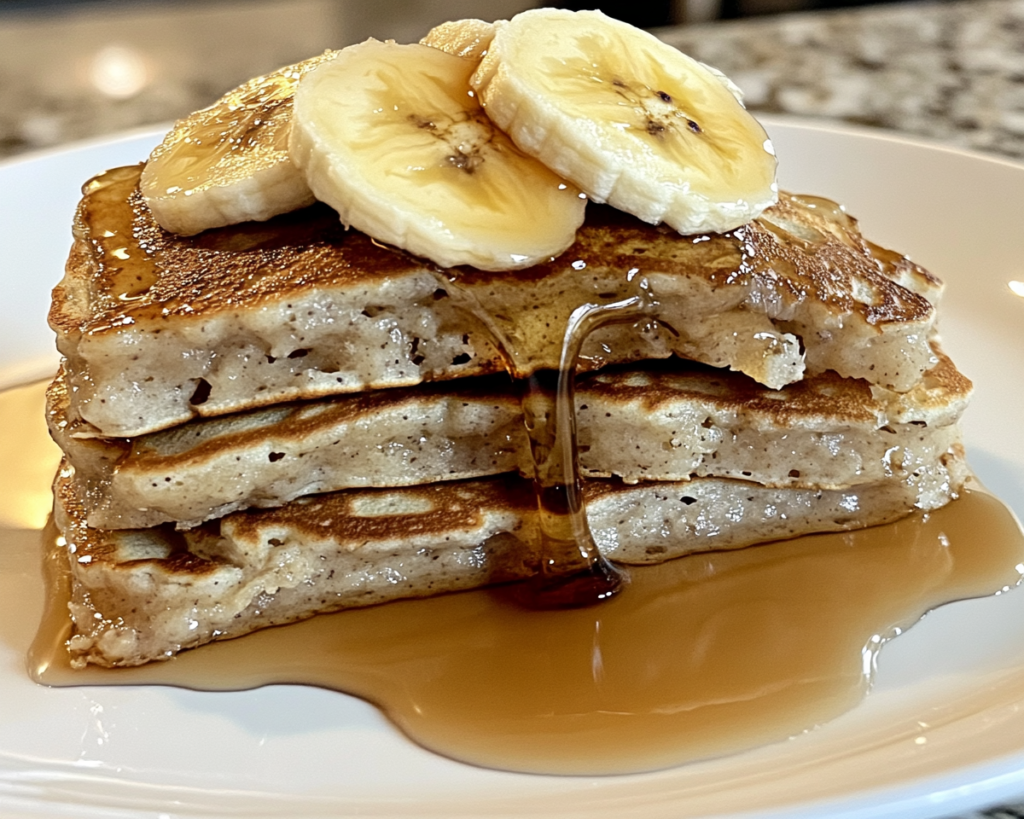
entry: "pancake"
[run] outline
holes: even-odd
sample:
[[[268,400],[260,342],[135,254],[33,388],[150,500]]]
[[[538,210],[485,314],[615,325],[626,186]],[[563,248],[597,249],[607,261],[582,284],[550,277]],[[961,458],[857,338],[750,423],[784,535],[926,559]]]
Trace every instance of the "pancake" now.
[[[577,417],[587,516],[599,549],[614,562],[641,564],[805,534],[870,526],[944,504],[957,494],[966,476],[957,423],[971,384],[931,345],[940,283],[921,267],[864,239],[854,220],[829,200],[788,195],[758,219],[729,233],[686,237],[593,204],[574,244],[560,257],[515,273],[439,268],[339,226],[336,214],[320,205],[271,219],[180,237],[160,230],[138,192],[139,167],[112,170],[87,184],[74,226],[75,243],[49,312],[65,368],[48,393],[50,429],[67,456],[55,483],[55,520],[63,538],[53,547],[70,572],[73,664],[135,665],[172,656],[180,650],[325,612],[521,579],[536,572],[539,524],[528,453],[517,394],[502,373],[510,366],[517,376],[559,368],[568,318],[578,307],[643,296],[643,318],[601,327],[587,336],[578,358]]]
[[[74,468],[73,482],[88,501],[87,523],[97,528],[143,528],[170,521],[184,529],[244,508],[278,506],[305,495],[358,487],[394,487],[482,477],[515,471],[531,477],[532,465],[518,394],[506,377],[485,377],[274,406],[222,418],[202,419],[127,441],[76,437],[77,423],[68,419],[68,382],[63,372],[47,392],[50,431]],[[768,487],[835,490],[885,480],[904,481],[917,492],[913,505],[929,510],[949,498],[941,474],[937,489],[929,467],[961,441],[958,421],[972,391],[970,383],[937,348],[938,363],[910,392],[898,394],[826,372],[774,391],[742,375],[678,360],[610,368],[579,378],[576,399],[581,471],[585,477],[617,477],[625,481],[677,481],[708,476],[743,480]]]
[[[335,213],[320,205],[260,223],[217,229],[192,237],[173,236],[159,229],[137,191],[140,166],[113,170],[87,184],[74,226],[75,241],[62,282],[54,290],[50,321],[68,365],[71,419],[84,421],[78,434],[133,438],[202,416],[216,416],[293,400],[489,374],[504,369],[503,357],[476,314],[488,313],[517,349],[521,370],[557,368],[566,318],[580,304],[613,302],[643,289],[656,304],[657,320],[601,327],[585,341],[578,367],[584,372],[615,363],[679,356],[740,371],[775,389],[826,369],[899,392],[909,390],[936,361],[927,342],[933,327],[939,282],[921,267],[862,238],[854,220],[828,200],[786,195],[759,219],[730,233],[687,237],[593,204],[573,246],[557,259],[519,272],[486,273],[468,268],[441,270],[339,226]]]
[[[183,533],[170,527],[114,531],[89,528],[83,503],[64,468],[55,483],[55,520],[63,538],[55,543],[56,560],[70,569],[72,634],[68,644],[73,665],[129,666],[169,658],[181,650],[330,611],[460,590],[522,578],[535,571],[536,504],[528,481],[512,476],[393,489],[357,489],[304,498],[275,509],[242,511]],[[847,530],[898,519],[914,507],[917,493],[908,483],[890,480],[864,484],[851,490],[775,489],[730,479],[698,478],[687,482],[626,484],[598,479],[586,484],[586,510],[597,545],[606,556],[623,563],[655,563],[695,552],[734,548],[811,532]],[[966,476],[961,451],[957,448],[939,458],[932,469],[943,474],[947,498],[958,490]]]

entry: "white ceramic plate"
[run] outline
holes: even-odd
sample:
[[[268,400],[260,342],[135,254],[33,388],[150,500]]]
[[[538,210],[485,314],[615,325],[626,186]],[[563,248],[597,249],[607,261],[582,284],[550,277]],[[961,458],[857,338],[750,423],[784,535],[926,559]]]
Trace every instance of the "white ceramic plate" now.
[[[600,778],[535,777],[480,770],[441,759],[406,742],[371,706],[331,692],[282,686],[235,694],[204,694],[168,688],[46,690],[25,678],[23,660],[41,603],[37,566],[32,558],[0,553],[0,813],[6,816],[396,816],[781,817],[934,817],[1024,794],[1024,590],[940,609],[883,651],[875,690],[862,706],[809,735],[738,756],[648,775]],[[784,187],[829,196],[845,203],[874,239],[909,253],[949,282],[942,322],[947,350],[978,386],[966,429],[971,461],[981,478],[1020,513],[1024,513],[1024,302],[1008,283],[1024,280],[1024,166],[871,132],[783,120],[767,120],[779,152]],[[44,373],[55,361],[45,319],[49,289],[58,279],[69,243],[69,225],[81,182],[101,169],[142,159],[157,137],[152,133],[92,144],[0,166],[0,385]]]

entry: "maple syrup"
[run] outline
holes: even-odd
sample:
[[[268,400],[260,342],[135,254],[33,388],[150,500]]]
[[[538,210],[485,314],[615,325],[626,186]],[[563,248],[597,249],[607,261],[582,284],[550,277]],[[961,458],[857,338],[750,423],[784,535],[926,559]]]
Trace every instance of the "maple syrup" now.
[[[202,690],[238,690],[279,683],[315,684],[374,701],[414,741],[450,757],[492,767],[531,772],[584,774],[644,771],[739,751],[799,734],[853,707],[865,695],[880,645],[934,607],[950,601],[1000,592],[1018,582],[1024,562],[1024,538],[1012,514],[995,498],[976,488],[945,508],[887,525],[849,533],[816,535],[741,550],[694,555],[656,566],[633,568],[629,591],[597,606],[557,610],[524,608],[513,587],[501,587],[331,614],[184,652],[170,661],[125,669],[71,669],[64,643],[68,633],[66,569],[53,545],[57,530],[44,529],[48,597],[44,619],[29,658],[29,672],[38,682],[54,686],[164,684]],[[42,430],[42,385],[0,393],[0,455],[18,457],[18,474],[56,467],[56,451]],[[0,550],[33,548],[24,530],[38,527],[49,480],[33,473],[32,480],[11,481],[0,498]],[[27,505],[37,518],[16,518]]]
[[[460,284],[458,274],[435,274],[469,320],[488,336],[503,359],[506,372],[520,384],[524,422],[530,446],[533,469],[533,488],[538,508],[539,543],[531,544],[540,556],[539,572],[516,591],[521,603],[532,608],[568,608],[598,604],[616,595],[627,583],[627,574],[604,558],[595,543],[586,516],[579,465],[575,410],[575,373],[585,339],[593,331],[607,324],[649,322],[659,307],[645,279],[634,269],[627,278],[635,294],[616,302],[578,304],[567,319],[557,370],[538,369],[528,353],[529,344],[519,343],[516,320],[484,308],[469,289]]]

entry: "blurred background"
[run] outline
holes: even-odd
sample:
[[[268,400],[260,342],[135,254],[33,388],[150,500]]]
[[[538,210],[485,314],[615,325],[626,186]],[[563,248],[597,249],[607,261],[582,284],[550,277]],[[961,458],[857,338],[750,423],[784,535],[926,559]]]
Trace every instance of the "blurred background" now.
[[[246,79],[309,56],[373,36],[413,42],[439,21],[463,17],[504,18],[543,0],[190,0],[0,0],[0,158],[100,135],[170,121],[207,104]],[[1024,4],[1019,0],[962,0],[874,3],[850,0],[610,0],[602,5],[605,12],[649,29],[689,53],[726,71],[745,91],[752,110],[789,113],[894,128],[1015,156],[1024,156]]]

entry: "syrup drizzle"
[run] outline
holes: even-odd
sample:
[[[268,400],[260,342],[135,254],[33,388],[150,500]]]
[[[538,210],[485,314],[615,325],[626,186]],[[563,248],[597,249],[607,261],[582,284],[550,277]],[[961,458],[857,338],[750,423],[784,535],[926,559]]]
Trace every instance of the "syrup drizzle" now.
[[[534,471],[534,490],[538,504],[540,528],[543,541],[540,545],[540,571],[525,586],[524,602],[534,607],[575,607],[604,601],[621,591],[627,580],[627,575],[604,558],[596,546],[587,521],[578,460],[578,441],[576,428],[574,374],[583,341],[592,330],[611,322],[626,322],[645,317],[654,309],[644,289],[641,294],[610,304],[580,306],[570,316],[564,337],[559,370],[553,374],[548,371],[535,372],[528,379],[528,389],[523,401],[525,424],[530,441]],[[554,401],[551,406],[537,407],[539,403],[548,404],[553,391]]]
[[[484,308],[469,288],[460,285],[458,275],[435,272],[440,282],[474,324],[482,329],[499,351],[509,375],[520,383],[523,414],[533,462],[533,487],[538,509],[540,543],[530,545],[540,557],[540,570],[531,580],[518,586],[517,595],[522,605],[532,608],[569,608],[598,604],[616,595],[626,583],[629,576],[602,556],[590,531],[585,510],[579,466],[575,411],[575,373],[585,339],[595,330],[608,324],[645,322],[658,309],[647,282],[632,271],[628,279],[636,293],[613,303],[584,303],[571,312],[566,323],[557,371],[538,369],[517,341],[515,320]]]

